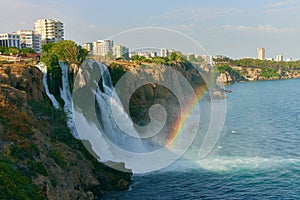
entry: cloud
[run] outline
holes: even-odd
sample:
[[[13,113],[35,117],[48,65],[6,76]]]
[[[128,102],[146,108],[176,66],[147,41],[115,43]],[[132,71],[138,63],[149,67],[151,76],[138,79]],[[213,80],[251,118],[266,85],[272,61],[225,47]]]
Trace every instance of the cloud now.
[[[273,26],[269,24],[265,25],[251,26],[243,25],[235,26],[228,24],[222,26],[222,29],[228,31],[233,31],[250,32],[254,32],[271,33],[283,33],[290,32],[294,30],[295,29],[290,27],[288,28],[278,28]]]
[[[280,1],[271,3],[265,5],[265,8],[275,8],[287,6],[290,6],[294,4],[299,3],[299,0],[282,0],[284,1]]]
[[[95,29],[96,27],[96,25],[94,24],[90,24],[88,27],[91,29]]]
[[[300,8],[300,1],[298,0],[282,0],[284,1],[280,1],[272,3],[266,4],[264,7],[264,13],[270,14],[274,13],[278,13],[287,14],[293,12],[298,12]]]
[[[186,7],[188,8],[183,8],[167,12],[161,16],[159,16],[165,19],[178,20],[182,19],[185,20],[197,21],[213,19],[220,18],[224,16],[235,15],[241,13],[240,9],[236,8],[220,8],[200,7]]]

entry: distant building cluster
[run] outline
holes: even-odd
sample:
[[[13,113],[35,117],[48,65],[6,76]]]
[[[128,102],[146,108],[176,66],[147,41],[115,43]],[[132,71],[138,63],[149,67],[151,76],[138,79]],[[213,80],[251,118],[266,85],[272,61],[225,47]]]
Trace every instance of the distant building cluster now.
[[[51,43],[59,41],[64,40],[64,34],[63,23],[57,20],[47,19],[38,19],[34,24],[34,30],[22,30],[16,31],[12,33],[6,33],[0,34],[0,46],[5,47],[28,48],[33,49],[35,52],[40,53],[42,52],[42,48],[41,48],[43,44]]]
[[[257,51],[258,51],[258,55],[257,59],[262,60],[275,61],[279,62],[284,61],[284,58],[282,54],[277,54],[275,55],[275,59],[273,58],[267,58],[266,60],[265,55],[265,48],[258,48]],[[291,58],[287,58],[286,61],[289,62],[294,60]]]
[[[129,49],[126,47],[122,45],[116,44],[114,44],[113,40],[98,40],[95,42],[91,42],[85,43],[83,47],[89,51],[91,56],[106,56],[110,54],[117,58],[122,56],[125,58],[129,58]]]
[[[156,51],[134,51],[130,52],[130,58],[134,56],[142,56],[146,58],[156,57],[158,56],[158,52]]]
[[[130,53],[130,57],[138,55],[139,56],[144,56],[145,58],[158,57],[158,56],[162,57],[166,57],[170,56],[172,52],[175,52],[175,50],[168,49],[164,48],[160,48],[162,49],[152,50],[154,49],[150,50],[135,50],[131,52]]]

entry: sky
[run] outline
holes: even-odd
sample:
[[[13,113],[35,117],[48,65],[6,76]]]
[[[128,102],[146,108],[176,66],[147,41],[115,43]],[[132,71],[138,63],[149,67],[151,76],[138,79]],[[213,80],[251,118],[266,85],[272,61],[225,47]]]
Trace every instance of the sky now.
[[[123,31],[145,27],[158,27],[175,30],[187,35],[196,41],[211,55],[224,55],[234,59],[246,57],[257,57],[257,47],[264,47],[266,50],[266,57],[275,57],[276,54],[282,54],[285,58],[290,57],[296,60],[300,60],[300,0],[208,0],[153,0],[149,1],[135,0],[118,1],[116,0],[99,0],[95,1],[69,0],[60,1],[54,0],[1,0],[0,25],[0,33],[12,32],[23,29],[33,29],[34,22],[38,19],[45,18],[56,19],[64,22],[65,39],[71,39],[82,45],[83,43],[108,38]]]

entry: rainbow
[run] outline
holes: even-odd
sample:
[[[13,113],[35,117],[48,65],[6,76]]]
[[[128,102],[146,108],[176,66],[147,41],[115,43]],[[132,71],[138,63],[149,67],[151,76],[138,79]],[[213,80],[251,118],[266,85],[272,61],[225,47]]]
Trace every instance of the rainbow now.
[[[203,98],[208,91],[208,87],[206,85],[202,85],[200,86],[194,90],[196,95],[196,98],[191,98],[189,102],[187,102],[186,107],[187,108],[183,108],[183,112],[181,114],[174,123],[166,140],[166,147],[170,149],[173,148],[174,144],[174,143],[180,134],[182,128],[184,124],[188,119],[194,109]]]

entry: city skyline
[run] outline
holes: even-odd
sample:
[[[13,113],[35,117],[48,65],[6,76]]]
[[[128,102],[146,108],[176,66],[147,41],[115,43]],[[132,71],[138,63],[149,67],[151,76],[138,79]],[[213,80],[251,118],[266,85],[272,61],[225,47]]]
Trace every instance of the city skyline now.
[[[16,0],[1,2],[1,5],[7,8],[13,8],[14,12],[9,9],[4,9],[1,13],[1,22],[0,33],[12,32],[24,29],[33,29],[33,24],[37,19],[44,18],[56,19],[65,23],[65,39],[70,39],[75,41],[82,45],[86,42],[91,41],[95,41],[100,38],[105,39],[119,32],[133,28],[154,26],[168,28],[176,30],[186,34],[198,41],[207,50],[210,55],[224,55],[232,58],[257,57],[257,47],[263,47],[266,49],[266,58],[273,57],[278,54],[284,55],[285,58],[291,57],[295,60],[300,60],[300,54],[298,48],[300,29],[298,25],[300,4],[299,0],[290,0],[274,1],[268,0],[245,2],[234,0],[223,2],[214,0],[209,2],[189,0],[182,2],[163,2],[155,0],[150,3],[144,3],[142,4],[137,1],[127,2],[119,2],[101,1],[85,3],[78,1],[70,1],[60,2],[56,1]]]

